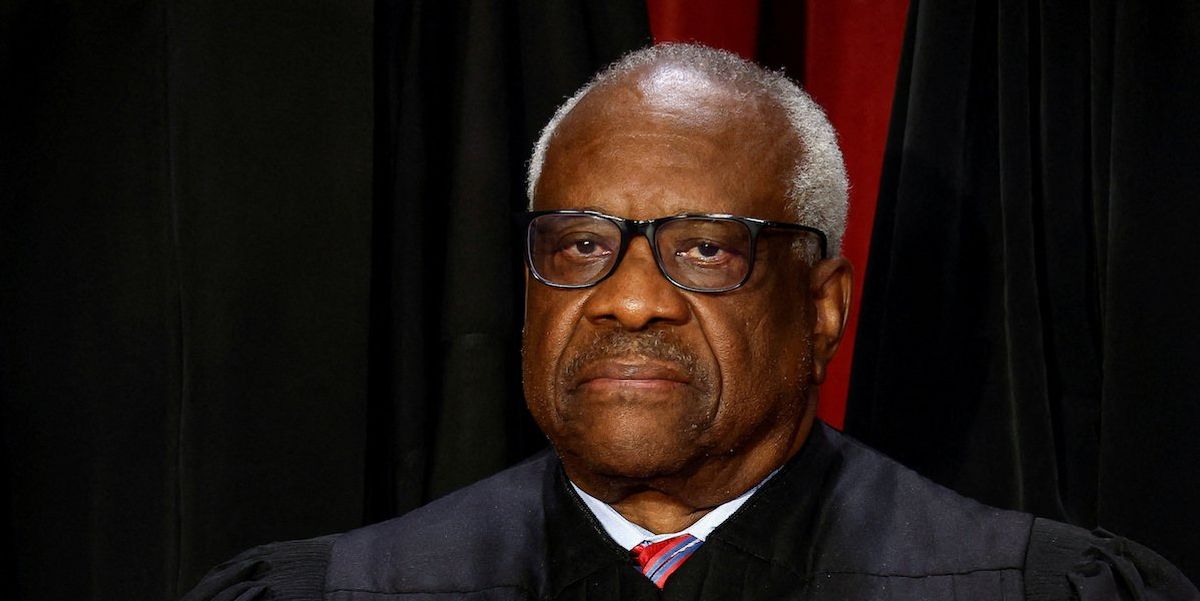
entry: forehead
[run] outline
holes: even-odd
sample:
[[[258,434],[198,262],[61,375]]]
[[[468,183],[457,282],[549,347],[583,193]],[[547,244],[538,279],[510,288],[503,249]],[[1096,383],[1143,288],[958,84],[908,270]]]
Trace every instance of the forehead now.
[[[534,205],[536,209],[589,208],[632,218],[647,218],[689,212],[728,213],[780,220],[791,220],[787,210],[787,194],[799,147],[782,109],[760,95],[717,81],[686,66],[666,65],[646,69],[588,92],[563,120],[549,143],[540,181],[535,192]]]

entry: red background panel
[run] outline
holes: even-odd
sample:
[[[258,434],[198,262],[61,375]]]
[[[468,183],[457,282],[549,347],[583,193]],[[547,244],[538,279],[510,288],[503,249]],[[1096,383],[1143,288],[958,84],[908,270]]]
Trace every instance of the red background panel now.
[[[647,5],[651,30],[655,42],[698,42],[713,47],[729,50],[749,59],[754,59],[757,45],[758,29],[759,3],[755,1],[743,1],[739,2],[708,0],[648,0]]]
[[[840,428],[843,423],[863,280],[867,266],[867,259],[891,106],[908,5],[907,0],[807,0],[805,43],[805,87],[817,102],[824,107],[839,136],[851,185],[849,221],[843,244],[843,253],[855,266],[853,306],[843,344],[829,369],[829,376],[823,388],[820,414],[825,421]]]

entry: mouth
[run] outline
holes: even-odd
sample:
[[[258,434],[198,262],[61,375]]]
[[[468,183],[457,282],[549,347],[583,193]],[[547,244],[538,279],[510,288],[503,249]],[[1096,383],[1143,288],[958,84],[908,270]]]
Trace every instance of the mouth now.
[[[680,365],[664,362],[629,359],[616,359],[593,362],[582,369],[578,374],[572,389],[576,390],[585,389],[599,390],[608,389],[635,389],[640,390],[671,389],[686,386],[692,382],[687,370]]]

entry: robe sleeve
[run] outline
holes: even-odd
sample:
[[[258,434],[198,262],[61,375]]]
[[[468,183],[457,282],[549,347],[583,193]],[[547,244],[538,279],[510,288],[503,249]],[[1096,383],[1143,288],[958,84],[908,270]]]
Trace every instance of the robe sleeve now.
[[[213,568],[181,601],[250,601],[269,600],[290,601],[322,601],[330,551],[335,537],[324,537],[315,539],[268,544],[245,551],[232,559]]]
[[[1198,601],[1200,596],[1195,587],[1174,565],[1144,546],[1102,530],[1089,532],[1081,528],[1038,517],[1033,526],[1026,558],[1025,575],[1026,599],[1033,601]]]

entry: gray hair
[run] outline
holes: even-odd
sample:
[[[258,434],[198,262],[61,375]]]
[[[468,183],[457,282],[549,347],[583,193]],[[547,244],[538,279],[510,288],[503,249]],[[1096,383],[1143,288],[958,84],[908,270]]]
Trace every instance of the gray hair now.
[[[801,143],[802,151],[796,162],[788,194],[788,209],[798,222],[823,230],[827,234],[829,255],[837,256],[840,252],[848,207],[848,181],[836,134],[822,109],[796,84],[780,72],[769,71],[730,52],[693,44],[661,44],[631,52],[602,71],[561,105],[541,132],[528,165],[527,194],[531,207],[534,194],[545,160],[548,146],[562,120],[590,90],[625,77],[645,66],[664,63],[686,65],[715,80],[750,89],[756,95],[775,103],[784,110],[792,130]]]

